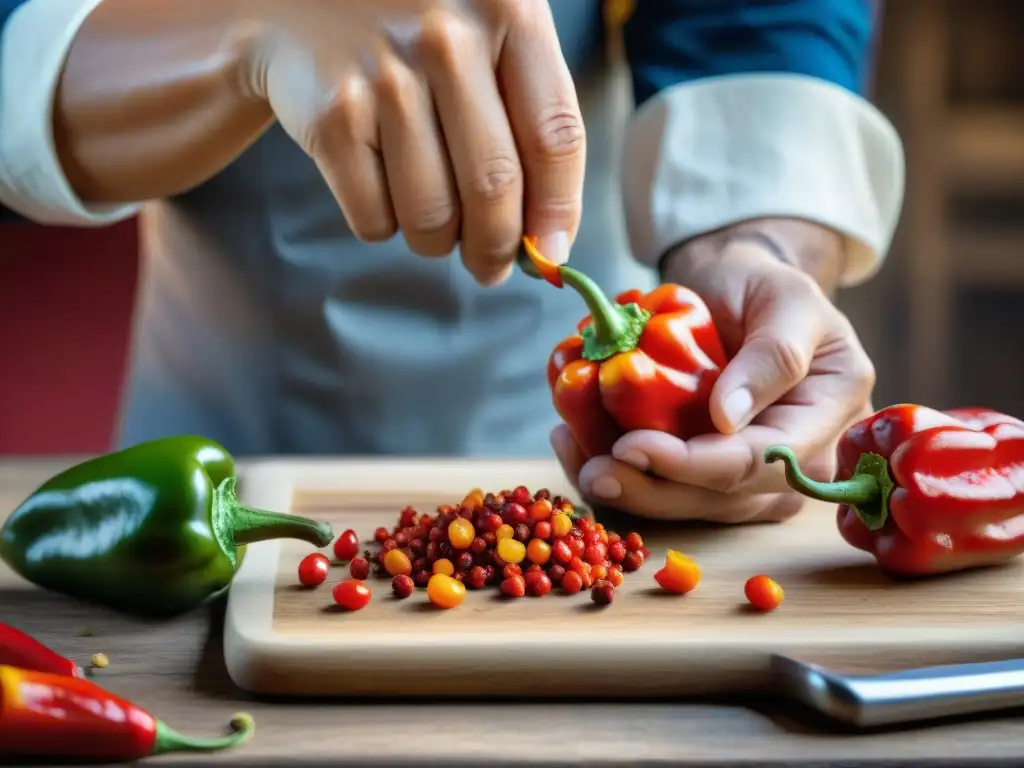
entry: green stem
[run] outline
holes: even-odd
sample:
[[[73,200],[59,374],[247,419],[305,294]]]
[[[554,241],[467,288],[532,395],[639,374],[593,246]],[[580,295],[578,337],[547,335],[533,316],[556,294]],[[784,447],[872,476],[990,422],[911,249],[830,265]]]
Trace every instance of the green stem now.
[[[866,503],[876,498],[879,492],[879,484],[877,478],[871,475],[856,475],[845,481],[827,483],[815,481],[807,477],[801,470],[796,456],[789,448],[782,446],[772,446],[766,450],[764,458],[766,463],[773,463],[780,460],[784,462],[787,482],[791,488],[810,498],[822,501],[836,503]]]
[[[223,480],[216,490],[211,517],[212,525],[223,550],[233,564],[237,561],[236,549],[240,546],[266,540],[290,538],[305,541],[318,547],[326,547],[333,540],[333,529],[329,523],[319,522],[303,517],[248,507],[238,503],[235,487],[237,479],[230,477]]]
[[[583,358],[592,361],[601,361],[619,353],[626,352],[636,348],[650,314],[635,303],[623,306],[611,301],[594,281],[582,273],[569,267],[561,266],[558,271],[564,283],[569,285],[581,296],[589,311],[592,321],[582,334],[584,341]]]
[[[250,739],[254,732],[255,724],[251,716],[244,714],[237,714],[232,718],[231,725],[232,732],[221,737],[205,738],[192,737],[179,733],[158,719],[156,729],[156,738],[150,756],[165,754],[170,752],[189,751],[207,752],[227,749],[235,747]]]
[[[827,483],[813,480],[805,475],[800,468],[798,460],[793,451],[784,446],[771,446],[765,450],[764,461],[769,464],[778,461],[784,461],[787,484],[794,490],[812,499],[851,506],[869,530],[878,530],[883,527],[888,516],[888,502],[894,486],[889,474],[887,461],[881,456],[871,453],[862,454],[852,476],[847,480]]]

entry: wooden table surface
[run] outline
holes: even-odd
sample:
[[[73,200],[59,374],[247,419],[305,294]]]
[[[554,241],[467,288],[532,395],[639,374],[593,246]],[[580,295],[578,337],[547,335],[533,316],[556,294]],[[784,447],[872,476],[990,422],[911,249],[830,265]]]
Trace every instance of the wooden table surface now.
[[[80,663],[99,651],[110,657],[109,667],[96,673],[96,680],[118,694],[130,698],[180,730],[211,734],[236,711],[249,711],[257,721],[257,735],[246,747],[215,756],[168,756],[151,761],[163,765],[216,762],[249,765],[457,765],[462,764],[592,766],[858,766],[1019,766],[1024,758],[1024,723],[1019,712],[974,720],[864,734],[838,732],[784,701],[771,700],[722,702],[617,704],[612,701],[521,704],[465,703],[278,702],[253,699],[234,687],[224,668],[221,633],[223,606],[200,610],[171,622],[142,622],[34,589],[0,566],[0,616]],[[37,485],[69,462],[50,460],[14,461],[0,461],[0,520]]]

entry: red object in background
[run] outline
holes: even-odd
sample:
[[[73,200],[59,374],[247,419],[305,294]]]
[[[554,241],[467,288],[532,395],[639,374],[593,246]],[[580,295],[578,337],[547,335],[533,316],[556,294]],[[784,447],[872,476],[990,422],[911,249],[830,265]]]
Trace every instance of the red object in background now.
[[[0,450],[0,455],[76,454],[103,452],[111,448],[126,364],[130,329],[138,271],[137,229],[134,221],[102,229],[50,228],[18,223],[0,223]]]

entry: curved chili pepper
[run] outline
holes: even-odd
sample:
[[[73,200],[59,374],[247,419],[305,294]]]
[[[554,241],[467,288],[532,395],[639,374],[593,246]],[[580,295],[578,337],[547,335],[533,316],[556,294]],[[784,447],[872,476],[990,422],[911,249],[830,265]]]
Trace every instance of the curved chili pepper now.
[[[18,574],[42,588],[134,613],[165,616],[190,610],[227,588],[241,562],[245,544],[277,538],[296,538],[323,548],[333,537],[331,525],[291,515],[255,509],[241,505],[236,498],[234,461],[224,448],[207,438],[183,436],[151,441],[81,463],[48,480],[16,509],[0,531],[0,557]]]
[[[84,677],[84,670],[73,662],[57,653],[25,633],[9,625],[0,623],[0,665],[4,665],[54,674],[76,677]]]
[[[200,739],[182,735],[137,706],[106,691],[88,680],[0,665],[0,756],[26,758],[68,758],[101,761],[134,761],[147,757],[181,751],[219,751],[237,746],[251,738],[255,726],[250,715],[236,715],[232,721],[232,733],[219,738]]]
[[[696,293],[676,284],[664,284],[645,294],[637,290],[626,291],[611,302],[594,282],[575,269],[553,264],[538,253],[532,240],[524,239],[525,258],[518,259],[521,267],[532,276],[538,276],[557,287],[569,284],[583,299],[591,313],[578,324],[578,333],[557,345],[549,359],[547,373],[555,407],[586,456],[607,455],[618,438],[631,430],[658,430],[685,438],[714,431],[709,408],[710,393],[728,359],[707,307]]]
[[[881,568],[899,575],[928,575],[1001,563],[1024,552],[1024,421],[988,409],[965,408],[942,412],[916,405],[901,404],[886,408],[848,428],[838,444],[836,482],[818,483],[801,474],[795,455],[787,448],[775,445],[766,451],[765,462],[784,461],[788,485],[809,498],[838,503],[837,522],[841,535],[850,545],[873,554]]]
[[[563,288],[563,282],[557,265],[543,257],[537,249],[537,238],[523,237],[523,244],[528,261],[520,260],[520,266],[531,276],[539,277],[557,288]]]

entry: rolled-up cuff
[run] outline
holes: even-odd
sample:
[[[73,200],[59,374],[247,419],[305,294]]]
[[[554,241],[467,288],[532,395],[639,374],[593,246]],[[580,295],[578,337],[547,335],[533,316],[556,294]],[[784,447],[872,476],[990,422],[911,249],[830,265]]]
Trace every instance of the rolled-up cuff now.
[[[865,99],[821,79],[792,74],[752,74],[712,78],[674,86],[646,102],[637,113],[627,133],[622,170],[623,197],[628,235],[635,258],[654,267],[669,250],[692,238],[742,221],[770,217],[800,218],[829,227],[845,236],[847,248],[843,285],[853,285],[869,279],[880,267],[888,251],[902,206],[905,170],[902,143],[891,123]]]
[[[56,90],[67,54],[80,27],[102,0],[32,0],[16,10],[0,32],[0,204],[35,222],[57,225],[103,225],[130,218],[139,210],[139,205],[88,206],[77,196],[67,180],[56,152],[53,131],[53,107]]]

